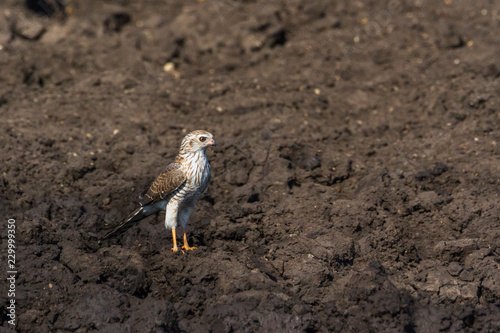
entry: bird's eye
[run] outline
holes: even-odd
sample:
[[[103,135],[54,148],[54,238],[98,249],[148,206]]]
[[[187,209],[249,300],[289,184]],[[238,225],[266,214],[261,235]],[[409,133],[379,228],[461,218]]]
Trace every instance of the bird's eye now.
[[[207,138],[203,136],[198,139],[202,142],[205,142]]]

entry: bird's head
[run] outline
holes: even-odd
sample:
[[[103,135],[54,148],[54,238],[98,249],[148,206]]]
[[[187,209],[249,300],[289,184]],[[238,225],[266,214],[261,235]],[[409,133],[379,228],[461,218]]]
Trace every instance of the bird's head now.
[[[216,144],[212,134],[206,131],[202,130],[196,130],[186,135],[182,141],[180,151],[181,154],[194,153],[201,151],[205,151],[209,146],[215,146]]]

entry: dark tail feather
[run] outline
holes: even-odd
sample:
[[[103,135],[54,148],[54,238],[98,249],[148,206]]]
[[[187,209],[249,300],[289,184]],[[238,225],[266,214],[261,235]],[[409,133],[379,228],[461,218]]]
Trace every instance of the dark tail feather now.
[[[134,222],[141,220],[151,214],[146,214],[146,210],[145,207],[140,207],[136,209],[135,209],[123,222],[114,229],[105,235],[102,239],[103,240],[104,240],[112,236],[118,235],[123,233],[128,230],[128,229],[134,225]]]

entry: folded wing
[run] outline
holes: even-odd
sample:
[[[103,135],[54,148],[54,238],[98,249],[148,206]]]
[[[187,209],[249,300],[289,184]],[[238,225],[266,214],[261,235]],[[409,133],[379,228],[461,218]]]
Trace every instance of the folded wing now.
[[[186,180],[186,176],[183,171],[181,163],[170,163],[165,169],[155,180],[139,197],[140,201],[139,202],[141,206],[145,206],[156,202],[164,199],[168,196],[174,193],[178,188],[184,184]]]
[[[179,163],[170,163],[165,169],[155,180],[139,197],[140,201],[139,202],[140,206],[132,212],[129,216],[110,232],[105,235],[103,239],[107,239],[111,236],[122,233],[132,226],[134,222],[139,221],[146,217],[159,211],[160,209],[153,204],[165,199],[176,192],[186,181],[186,177],[182,169],[182,165]]]

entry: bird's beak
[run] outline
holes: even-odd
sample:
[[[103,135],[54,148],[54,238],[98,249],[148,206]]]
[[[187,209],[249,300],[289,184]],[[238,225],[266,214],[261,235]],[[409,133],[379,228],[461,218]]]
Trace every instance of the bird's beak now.
[[[205,146],[216,146],[216,143],[214,139],[212,139],[212,140],[205,144]]]

